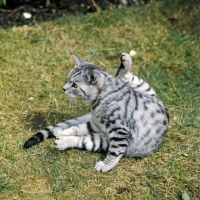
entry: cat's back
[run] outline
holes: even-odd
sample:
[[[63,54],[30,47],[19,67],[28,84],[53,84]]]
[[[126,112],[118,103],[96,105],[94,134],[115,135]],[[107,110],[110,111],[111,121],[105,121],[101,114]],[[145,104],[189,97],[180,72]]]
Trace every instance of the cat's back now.
[[[104,114],[108,115],[109,111],[117,110],[121,110],[128,106],[128,107],[133,108],[136,103],[134,95],[134,90],[123,82],[117,77],[114,77],[109,75],[109,76],[106,77],[105,82],[99,93],[99,94],[92,106],[92,109],[96,111],[96,112],[100,112],[100,110],[102,114]],[[124,112],[120,112],[121,114]],[[129,105],[130,103],[131,105],[131,106]]]
[[[144,126],[146,122],[149,126],[156,123],[160,122],[167,126],[168,122],[168,112],[166,106],[158,99],[156,97],[141,93],[137,91],[125,84],[119,79],[116,77],[109,76],[107,79],[102,89],[101,93],[94,103],[92,107],[97,116],[105,119],[113,121],[117,119],[118,120],[125,121],[129,123],[136,123],[139,127],[143,123]]]

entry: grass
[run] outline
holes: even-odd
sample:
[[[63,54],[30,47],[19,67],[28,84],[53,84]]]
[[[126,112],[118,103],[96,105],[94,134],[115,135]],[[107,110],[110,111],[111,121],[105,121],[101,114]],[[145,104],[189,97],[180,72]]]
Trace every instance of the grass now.
[[[199,22],[200,10],[200,5],[199,1],[180,0],[168,1],[153,1],[145,6],[135,6],[92,14],[64,17],[51,22],[41,23],[32,27],[15,27],[8,30],[0,30],[1,43],[0,48],[0,151],[0,199],[31,199],[51,200],[71,199],[118,199],[181,199],[184,191],[194,200],[200,199],[200,71],[200,43],[199,38],[200,26]],[[94,169],[95,163],[104,157],[104,155],[76,150],[61,152],[54,149],[53,140],[46,141],[28,150],[22,148],[24,141],[41,128],[38,126],[53,124],[60,121],[87,113],[90,108],[81,102],[72,103],[64,94],[61,89],[65,81],[67,74],[74,64],[71,54],[75,53],[86,60],[93,62],[114,75],[119,63],[119,54],[130,51],[132,48],[138,53],[133,61],[133,72],[151,84],[157,92],[157,96],[167,105],[170,115],[170,125],[162,146],[159,151],[151,156],[140,160],[123,158],[113,170],[107,173],[97,173]],[[39,122],[35,122],[37,126],[27,126],[30,118],[36,118],[40,116]],[[173,19],[171,24],[169,18]]]

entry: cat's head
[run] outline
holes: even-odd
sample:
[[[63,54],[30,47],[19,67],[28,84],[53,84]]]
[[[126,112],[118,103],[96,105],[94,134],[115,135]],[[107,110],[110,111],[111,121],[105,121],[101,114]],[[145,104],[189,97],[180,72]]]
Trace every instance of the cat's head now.
[[[65,93],[69,96],[75,98],[79,98],[83,100],[88,102],[92,102],[96,99],[98,94],[104,83],[106,72],[102,70],[97,66],[91,63],[85,61],[77,56],[73,55],[75,59],[76,64],[74,68],[69,72],[66,84],[63,87]]]

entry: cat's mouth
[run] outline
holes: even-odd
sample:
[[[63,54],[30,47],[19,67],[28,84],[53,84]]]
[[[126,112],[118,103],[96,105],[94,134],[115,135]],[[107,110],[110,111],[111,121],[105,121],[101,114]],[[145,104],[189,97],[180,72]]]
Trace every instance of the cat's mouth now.
[[[78,99],[82,101],[87,102],[87,103],[90,102],[89,98],[87,96],[83,97],[84,96],[75,95],[71,93],[67,92],[69,91],[64,91],[65,94],[69,97],[73,99]]]
[[[65,94],[71,98],[75,99],[79,99],[83,101],[85,101],[85,99],[81,96],[76,95],[69,93],[65,91]]]
[[[81,102],[90,103],[91,102],[90,99],[89,99],[85,97],[78,96],[74,96],[71,98],[75,99],[83,101]],[[70,97],[71,97],[71,96],[70,95]]]
[[[68,93],[66,90],[64,93],[71,98],[77,98],[77,96],[73,95],[74,94]]]

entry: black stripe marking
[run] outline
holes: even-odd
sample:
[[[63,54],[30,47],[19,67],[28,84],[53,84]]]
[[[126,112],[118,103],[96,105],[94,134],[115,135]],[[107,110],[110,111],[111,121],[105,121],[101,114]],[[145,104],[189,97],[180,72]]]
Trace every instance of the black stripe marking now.
[[[104,152],[103,147],[103,140],[101,136],[100,137],[100,143],[99,150],[101,153],[102,149]]]
[[[119,148],[119,146],[113,145],[112,144],[110,148]]]
[[[157,113],[161,113],[161,111],[157,109],[156,110]]]
[[[125,136],[129,136],[129,132],[125,131],[126,132],[120,131],[118,131],[117,134]]]
[[[122,70],[120,69],[124,69],[124,66],[121,64],[119,67],[115,76],[118,76],[120,71]]]
[[[129,145],[125,144],[118,144],[119,147],[127,147]]]
[[[159,128],[157,129],[156,130],[156,134],[160,134],[160,133],[162,129],[163,128]]]
[[[120,130],[123,130],[125,131],[123,132],[120,131],[119,134],[120,134],[120,132],[124,135],[125,132],[125,135],[128,131],[124,128],[120,127],[118,128],[114,128],[109,131],[109,133],[116,132]]]
[[[97,106],[98,108],[98,106],[100,103],[100,99],[96,99],[96,100],[93,104],[92,109],[94,110]]]
[[[147,137],[151,132],[150,128],[144,135],[144,137]]]
[[[86,147],[86,143],[84,141],[82,144],[82,150],[87,150]]]
[[[128,139],[124,138],[113,137],[109,139],[111,140],[109,141],[123,141]]]
[[[114,152],[109,151],[108,154],[113,156],[117,157],[122,154],[124,153],[120,152],[118,154]]]
[[[108,121],[106,124],[106,128],[107,128],[111,125],[110,124]]]
[[[148,106],[147,108],[145,101],[143,104],[145,112],[147,109],[148,111]]]
[[[107,153],[113,156],[118,157],[120,155],[115,153],[116,152],[110,152],[110,151]]]
[[[135,110],[139,109],[138,108],[138,104],[137,93],[136,92],[132,93],[134,94],[135,100]]]
[[[115,124],[116,122],[116,120],[111,120],[109,121],[111,124]]]
[[[120,107],[116,107],[116,108],[111,111],[113,112],[108,113],[109,116],[113,116],[116,111],[120,111]]]
[[[94,131],[92,127],[90,122],[87,122],[87,128],[89,133],[95,132]]]
[[[52,134],[54,133],[50,130],[52,129],[49,129],[48,127],[42,130],[46,130],[48,133],[47,139],[48,138],[56,137]]]
[[[106,95],[106,99],[110,99],[110,95],[111,96],[115,93],[116,93],[121,90],[125,87],[127,87],[127,85],[123,84],[122,86],[113,91]]]
[[[136,88],[138,88],[142,86],[145,82],[142,80],[143,82],[135,87]]]
[[[142,99],[143,98],[143,94],[139,92],[138,96]]]
[[[93,145],[91,151],[93,152],[95,148],[94,136],[95,135],[91,133],[90,136],[91,134],[91,140]]]
[[[79,87],[82,92],[83,92],[85,96],[89,96],[85,93],[84,89],[83,91],[81,87]]]
[[[149,85],[148,88],[144,91],[150,91],[151,89],[151,87]]]
[[[151,137],[146,143],[145,141],[145,145],[147,145],[151,143],[152,139]]]

